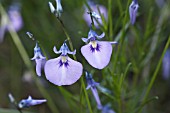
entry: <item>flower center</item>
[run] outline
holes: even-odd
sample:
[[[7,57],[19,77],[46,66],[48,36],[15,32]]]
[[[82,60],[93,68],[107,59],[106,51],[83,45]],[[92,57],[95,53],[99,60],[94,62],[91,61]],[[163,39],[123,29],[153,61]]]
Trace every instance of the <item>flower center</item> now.
[[[97,45],[96,41],[91,41],[92,47],[95,48],[97,47]]]
[[[67,61],[67,57],[65,56],[61,56],[61,59],[62,63],[66,63]]]
[[[100,50],[101,45],[100,45],[95,41],[91,41],[90,44],[91,42],[90,49],[92,52],[96,52],[95,51],[99,52]]]
[[[61,58],[59,62],[59,66],[62,67],[60,66],[65,66],[65,67],[69,66],[67,58],[67,56],[61,56]]]

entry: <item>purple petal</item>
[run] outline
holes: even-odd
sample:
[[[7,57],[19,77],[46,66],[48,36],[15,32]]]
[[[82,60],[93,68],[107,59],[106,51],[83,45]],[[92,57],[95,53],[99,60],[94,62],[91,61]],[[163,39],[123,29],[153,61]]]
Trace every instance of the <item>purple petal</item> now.
[[[85,58],[88,62],[89,64],[98,69],[102,69],[107,66],[110,60],[112,52],[112,46],[110,42],[104,41],[98,41],[97,43],[99,46],[99,50],[97,51],[98,50],[92,51],[91,48],[91,43],[90,43],[86,45],[81,48],[81,52]]]
[[[100,39],[104,37],[105,35],[104,31],[101,35],[96,35],[97,38]]]
[[[70,85],[74,83],[81,77],[83,69],[82,64],[78,62],[73,60],[67,56],[66,55],[68,62],[68,64],[66,65],[62,65],[60,64],[61,60],[62,55],[61,57],[60,55],[60,57],[53,59],[47,61],[45,65],[45,74],[47,79],[54,84],[59,86],[64,85]]]
[[[12,23],[8,24],[8,28],[11,27],[13,27],[15,31],[18,31],[22,28],[23,24],[22,18],[20,12],[18,10],[14,9],[15,10],[10,10],[8,16],[9,14],[10,22]]]
[[[44,67],[46,60],[44,59],[35,59],[36,63],[36,72],[38,76],[41,76],[41,72]]]
[[[82,41],[86,43],[88,42],[88,39],[86,38],[82,38]]]
[[[136,4],[133,0],[131,4],[129,7],[130,20],[132,24],[134,24],[136,20],[136,16],[138,9],[139,6],[137,2]]]
[[[44,102],[48,102],[47,101],[46,99],[41,99],[37,100],[32,100],[30,103],[31,107],[32,106],[44,103]]]
[[[162,62],[162,68],[163,74],[162,72],[164,79],[169,79],[170,75],[170,49],[168,49],[165,54]]]
[[[97,106],[99,110],[103,108],[103,107],[100,100],[97,89],[96,90],[96,86],[95,88],[91,87],[91,90],[93,94],[97,104]]]

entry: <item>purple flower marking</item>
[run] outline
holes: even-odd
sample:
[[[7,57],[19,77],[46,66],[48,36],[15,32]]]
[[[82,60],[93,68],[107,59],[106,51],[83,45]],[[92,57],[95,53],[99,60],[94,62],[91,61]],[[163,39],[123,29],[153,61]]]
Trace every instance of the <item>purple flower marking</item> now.
[[[95,48],[91,45],[90,48],[92,52],[92,53],[96,51],[100,51],[100,49],[101,45],[97,44]]]
[[[139,7],[138,2],[137,0],[133,0],[129,7],[129,11],[131,24],[134,24],[136,20],[136,15]]]
[[[85,73],[86,75],[86,80],[88,85],[86,89],[87,90],[90,88],[96,101],[98,109],[101,110],[103,107],[100,100],[96,86],[100,84],[98,83],[96,83],[93,79],[91,74],[87,72]]]
[[[20,109],[25,108],[36,105],[41,104],[47,101],[46,99],[32,99],[31,95],[30,97],[29,95],[28,99],[24,99],[19,102],[18,106]]]
[[[82,38],[82,40],[86,43],[88,44],[86,45],[81,48],[81,52],[82,54],[85,58],[89,64],[98,69],[102,69],[107,66],[110,60],[112,52],[112,44],[116,44],[117,42],[100,41],[96,40],[99,39],[100,39],[104,37],[105,35],[105,33],[100,34],[102,35],[97,35],[97,33],[91,29],[88,34],[88,38]]]
[[[36,45],[34,49],[34,57],[30,60],[35,60],[36,64],[36,72],[38,76],[41,76],[41,71],[44,67],[46,61],[46,57],[45,57],[42,55],[41,50],[37,42]]]
[[[68,61],[68,59],[66,62],[62,62],[62,59],[61,61],[60,59],[59,64],[60,67],[64,65],[65,67],[69,66]]]
[[[65,41],[58,52],[55,46],[53,49],[53,50],[56,54],[60,54],[61,52],[61,55],[57,58],[51,59],[46,62],[45,66],[44,70],[45,68],[45,74],[47,79],[54,84],[59,86],[64,85],[70,85],[74,83],[81,77],[83,69],[82,64],[78,62],[71,59],[67,54],[71,54],[74,55],[76,54],[76,50],[72,52],[71,52],[66,44],[66,42]]]

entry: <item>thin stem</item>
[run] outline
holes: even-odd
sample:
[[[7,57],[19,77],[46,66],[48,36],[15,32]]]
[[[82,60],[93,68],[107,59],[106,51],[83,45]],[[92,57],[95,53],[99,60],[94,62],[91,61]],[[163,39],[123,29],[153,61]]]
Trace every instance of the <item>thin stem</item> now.
[[[85,0],[85,4],[89,11],[90,12],[87,12],[90,16],[92,22],[91,25],[92,29],[94,29],[94,20],[92,19],[94,19],[92,15],[92,10],[86,0]]]
[[[90,113],[93,113],[92,110],[91,106],[87,92],[85,86],[83,79],[84,78],[81,78],[81,82],[84,83],[82,85],[84,92],[87,103]]]
[[[21,113],[23,113],[21,109],[19,109],[17,110]]]
[[[145,94],[144,97],[143,101],[141,102],[144,103],[145,102],[149,94],[155,80],[158,74],[158,72],[161,66],[162,60],[166,51],[168,48],[170,44],[170,35],[166,44],[162,54],[157,66],[155,71],[154,72],[154,73],[149,84]],[[139,109],[139,112],[141,109],[143,108]]]
[[[113,34],[113,28],[112,23],[113,25],[112,18],[112,0],[109,0],[108,3],[108,9],[109,7],[108,12],[109,13],[108,15],[109,23],[108,21],[109,25],[108,23],[109,31],[109,39],[112,40]]]
[[[31,63],[30,59],[23,45],[22,44],[20,39],[19,38],[19,37],[15,31],[11,26],[9,29],[10,36],[11,34],[12,39],[18,50],[24,62],[27,67],[32,73],[34,75],[33,78],[34,79],[36,80],[36,84],[38,88],[41,93],[48,101],[47,103],[49,107],[52,112],[53,113],[59,113],[58,110],[55,105],[52,98],[50,96],[44,87],[42,87],[38,78],[36,78],[36,75]],[[7,19],[9,23],[10,22],[6,12],[5,11],[2,5],[0,3],[0,10],[2,14],[3,17],[4,15]]]
[[[60,24],[62,29],[66,36],[69,43],[69,45],[71,49],[71,51],[74,51],[73,45],[70,37],[67,32],[65,27],[61,19],[59,18],[57,18],[57,19]],[[73,55],[74,60],[77,60],[75,55]]]
[[[72,52],[74,50],[73,47],[73,45],[71,39],[68,34],[62,21],[60,18],[57,18],[57,19],[59,22],[66,36],[68,41],[69,41],[69,44]],[[90,113],[93,113],[91,107],[89,99],[86,91],[85,84],[83,80],[83,77],[81,77],[81,82],[85,95],[88,106]],[[77,60],[76,56],[74,54],[73,56],[74,60]]]

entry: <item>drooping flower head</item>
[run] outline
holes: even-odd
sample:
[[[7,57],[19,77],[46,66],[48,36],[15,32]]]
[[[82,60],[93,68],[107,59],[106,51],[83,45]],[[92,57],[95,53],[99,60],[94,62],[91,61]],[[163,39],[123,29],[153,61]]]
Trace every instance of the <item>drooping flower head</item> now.
[[[99,7],[99,9],[101,13],[104,17],[106,20],[107,22],[108,13],[107,9],[105,9],[107,8],[102,5],[98,5],[98,7],[97,9],[97,5],[93,4],[95,3],[89,2],[88,3],[92,11],[92,14],[93,18],[95,18],[97,19],[99,23],[98,25],[97,21],[94,19],[94,26],[97,28],[99,28],[99,25],[100,24],[103,25],[102,19],[101,18],[99,14],[100,14],[98,10]],[[92,21],[90,16],[89,13],[86,13],[90,11],[88,9],[86,6],[84,12],[83,17],[84,19],[89,26],[91,25]]]
[[[96,101],[98,109],[101,110],[103,107],[100,100],[96,86],[100,84],[98,83],[96,83],[93,79],[91,74],[87,72],[85,72],[86,76],[86,80],[88,85],[86,89],[87,90],[90,88]]]
[[[30,60],[35,60],[36,64],[36,72],[38,76],[41,76],[41,72],[44,67],[46,61],[46,57],[43,56],[41,52],[41,50],[38,44],[38,42],[36,42],[36,45],[34,49],[34,57]]]
[[[26,99],[24,99],[19,102],[18,106],[20,109],[24,108],[28,108],[28,107],[36,105],[41,104],[47,101],[46,99],[32,99],[32,97],[30,96]]]
[[[9,19],[10,22],[7,21],[6,17],[3,17],[2,15],[0,30],[0,42],[2,42],[4,37],[5,32],[8,31],[9,31],[10,28],[14,28],[12,29],[17,32],[22,28],[23,24],[23,22],[22,17],[20,13],[20,9],[18,4],[15,4],[11,5],[8,11],[8,15]]]
[[[46,62],[45,67],[45,74],[47,79],[54,84],[59,86],[64,85],[70,85],[74,83],[81,77],[83,69],[82,64],[78,62],[71,59],[68,55],[69,54],[75,55],[76,54],[76,50],[75,49],[72,53],[69,49],[65,41],[61,47],[59,51],[58,52],[56,48],[54,45],[53,51],[57,54],[62,54],[57,58],[51,59]]]
[[[138,2],[137,0],[133,0],[129,7],[129,11],[131,24],[134,24],[136,20],[136,18],[137,12],[139,7]]]
[[[97,35],[97,33],[91,29],[88,34],[88,38],[82,38],[82,39],[85,43],[89,43],[81,48],[81,52],[82,54],[90,65],[98,69],[102,69],[107,66],[110,60],[112,52],[112,44],[116,44],[117,42],[100,41],[96,40],[99,39],[100,39],[104,37],[105,35],[105,33],[100,34],[102,35]]]
[[[57,17],[61,17],[61,15],[63,11],[61,3],[61,0],[56,0],[56,10],[54,7],[51,2],[49,2],[49,6],[52,14],[53,12],[56,16]]]

